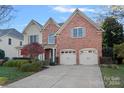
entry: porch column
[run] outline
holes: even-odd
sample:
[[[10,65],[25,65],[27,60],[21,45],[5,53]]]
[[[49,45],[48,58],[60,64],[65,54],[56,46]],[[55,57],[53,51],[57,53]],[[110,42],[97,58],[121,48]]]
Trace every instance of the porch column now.
[[[55,62],[55,48],[51,49],[53,50],[52,54],[53,52],[52,57],[52,61]]]
[[[45,59],[45,54],[43,52],[42,57],[43,55],[43,62]]]

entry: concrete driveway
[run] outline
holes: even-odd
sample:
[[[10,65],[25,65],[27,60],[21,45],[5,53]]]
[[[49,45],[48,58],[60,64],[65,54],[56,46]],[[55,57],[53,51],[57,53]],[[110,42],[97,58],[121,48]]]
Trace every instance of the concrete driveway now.
[[[33,75],[18,81],[13,83],[6,86],[4,87],[19,88],[103,88],[104,86],[102,78],[100,69],[98,65],[87,66],[81,65],[75,65],[71,66],[63,65],[60,65],[56,66],[50,66],[49,68],[39,72]]]

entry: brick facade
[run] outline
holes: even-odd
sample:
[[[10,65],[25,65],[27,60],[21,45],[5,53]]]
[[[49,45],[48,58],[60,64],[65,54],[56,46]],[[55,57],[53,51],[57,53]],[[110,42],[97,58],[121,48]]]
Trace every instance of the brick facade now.
[[[49,34],[54,33],[52,32],[57,32],[59,28],[54,22],[53,19],[50,18],[48,21],[48,22],[44,28],[43,31],[42,35],[43,37],[43,44],[48,44],[48,38]]]
[[[98,56],[101,57],[102,57],[102,31],[98,31],[93,25],[80,15],[77,13],[71,20],[64,28],[57,37],[56,39],[57,43],[56,41],[57,47],[57,57],[60,58],[60,51],[63,49],[75,49],[77,54],[77,58],[76,61],[78,65],[79,63],[79,50],[85,48],[93,48],[97,49],[98,53]],[[71,29],[75,28],[73,27],[84,27],[86,30],[86,36],[82,38],[72,38],[71,35]]]

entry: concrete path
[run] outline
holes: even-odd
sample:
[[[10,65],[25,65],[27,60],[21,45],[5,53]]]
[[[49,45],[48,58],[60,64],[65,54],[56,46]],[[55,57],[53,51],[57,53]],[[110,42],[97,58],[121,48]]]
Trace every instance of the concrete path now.
[[[103,88],[104,86],[102,78],[101,73],[99,66],[95,65],[91,66],[77,65],[70,66],[64,65],[60,65],[56,66],[50,66],[49,68],[39,72],[33,75],[18,81],[13,83],[6,86],[4,87],[17,88]]]

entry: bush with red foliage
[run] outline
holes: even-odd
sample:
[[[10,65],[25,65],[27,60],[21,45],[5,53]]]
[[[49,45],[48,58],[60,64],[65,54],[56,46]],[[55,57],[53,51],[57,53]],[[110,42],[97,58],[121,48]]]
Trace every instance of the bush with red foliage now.
[[[26,56],[27,56],[33,59],[39,55],[40,54],[44,53],[45,51],[42,46],[43,45],[41,45],[38,43],[30,43],[32,44],[25,45],[21,50],[21,55]]]

